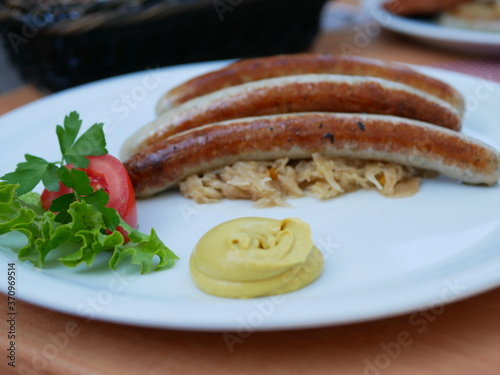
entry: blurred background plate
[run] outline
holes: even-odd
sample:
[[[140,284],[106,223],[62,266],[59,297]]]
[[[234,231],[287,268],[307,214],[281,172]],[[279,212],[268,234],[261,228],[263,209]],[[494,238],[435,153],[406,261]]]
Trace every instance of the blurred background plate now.
[[[386,29],[409,36],[425,43],[443,48],[456,50],[471,53],[477,53],[487,55],[500,56],[500,33],[471,30],[443,26],[439,25],[431,18],[421,18],[401,17],[386,11],[382,6],[385,0],[363,0],[363,9],[373,18],[379,22]]]

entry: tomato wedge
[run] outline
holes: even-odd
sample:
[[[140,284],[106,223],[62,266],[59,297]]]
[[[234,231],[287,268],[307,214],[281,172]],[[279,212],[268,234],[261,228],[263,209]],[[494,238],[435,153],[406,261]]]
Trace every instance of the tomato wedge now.
[[[87,168],[83,169],[89,177],[91,185],[95,190],[104,189],[110,197],[107,207],[114,208],[126,223],[132,227],[137,229],[137,210],[134,192],[130,178],[122,163],[116,158],[108,154],[99,156],[89,156],[90,163]],[[72,190],[61,184],[58,192],[52,192],[45,189],[41,196],[42,207],[47,210],[49,209],[53,200],[62,195],[73,192]]]
[[[65,186],[61,183],[59,183],[59,191],[55,192],[44,189],[44,190],[41,195],[41,203],[43,208],[47,211],[49,210],[53,200],[57,198],[62,195],[71,193],[74,190]]]

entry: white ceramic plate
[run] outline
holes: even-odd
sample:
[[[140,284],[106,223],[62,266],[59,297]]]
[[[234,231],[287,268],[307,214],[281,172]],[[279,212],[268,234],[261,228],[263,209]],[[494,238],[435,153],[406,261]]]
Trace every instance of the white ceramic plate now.
[[[135,268],[125,267],[116,272],[108,271],[105,266],[107,259],[104,254],[92,268],[81,266],[71,270],[51,261],[42,271],[18,260],[6,246],[10,238],[2,238],[0,278],[7,279],[7,262],[17,262],[17,298],[51,309],[88,318],[144,326],[207,330],[261,330],[321,326],[380,318],[455,301],[500,285],[500,187],[472,187],[444,178],[423,181],[419,194],[403,199],[388,199],[375,192],[359,191],[326,202],[308,198],[291,200],[292,208],[254,209],[249,201],[228,201],[207,205],[197,205],[174,192],[138,202],[140,227],[147,232],[153,225],[162,239],[182,258],[171,270],[139,276]],[[315,242],[326,258],[324,273],[316,282],[298,291],[277,297],[241,300],[213,297],[198,290],[190,279],[188,260],[195,243],[209,229],[219,223],[236,217],[256,215],[275,218],[298,217],[311,225]],[[110,153],[117,155],[121,144],[133,131],[153,118],[155,102],[168,88],[197,74],[219,67],[223,63],[207,63],[133,74],[86,85],[50,96],[0,117],[1,174],[13,170],[26,152],[53,160],[58,160],[58,148],[54,128],[71,110],[79,110],[86,126],[104,120]],[[466,96],[469,107],[463,131],[500,148],[500,106],[500,86],[455,73],[432,69],[422,70],[453,84]],[[6,283],[1,281],[1,290],[6,292]]]
[[[363,0],[363,7],[380,25],[390,30],[407,35],[426,43],[443,48],[451,49],[473,53],[478,53],[490,55],[500,55],[500,33],[487,32],[463,29],[444,26],[439,25],[434,22],[397,16],[384,10],[381,6],[386,0]]]

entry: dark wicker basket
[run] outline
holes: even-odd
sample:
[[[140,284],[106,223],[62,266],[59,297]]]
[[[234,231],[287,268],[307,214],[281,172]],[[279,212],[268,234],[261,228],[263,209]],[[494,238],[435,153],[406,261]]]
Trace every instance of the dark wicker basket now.
[[[11,60],[26,80],[45,90],[56,91],[99,79],[153,67],[221,59],[260,56],[283,53],[293,53],[303,51],[308,48],[318,30],[320,12],[326,0],[232,0],[150,1],[120,2],[121,6],[103,6],[86,9],[80,13],[62,8],[61,2],[56,8],[32,10],[7,8],[4,4],[12,1],[3,2],[4,9],[0,11],[0,29]],[[25,0],[14,0],[26,3],[31,1]],[[44,1],[54,3],[58,0]]]

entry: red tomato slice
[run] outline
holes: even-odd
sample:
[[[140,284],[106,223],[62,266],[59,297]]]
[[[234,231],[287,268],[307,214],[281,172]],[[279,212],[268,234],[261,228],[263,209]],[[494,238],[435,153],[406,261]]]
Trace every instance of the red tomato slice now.
[[[137,210],[134,192],[130,178],[122,163],[116,158],[108,154],[100,156],[89,156],[90,163],[86,170],[92,185],[96,190],[102,188],[109,194],[110,198],[107,206],[116,209],[124,221],[132,227],[137,229]]]
[[[41,203],[43,208],[47,211],[49,210],[52,202],[54,200],[60,196],[66,194],[72,193],[73,191],[74,190],[67,187],[61,183],[59,183],[59,191],[55,192],[44,189],[44,190],[41,195]]]
[[[92,186],[97,190],[102,188],[109,194],[110,198],[107,206],[115,209],[126,223],[132,227],[137,229],[137,210],[134,192],[130,178],[122,163],[116,158],[108,154],[100,156],[89,156],[90,163],[86,169],[81,169],[87,172]],[[61,184],[59,192],[51,192],[45,189],[41,196],[41,200],[43,208],[49,210],[52,201],[59,196],[72,192],[72,190]]]

